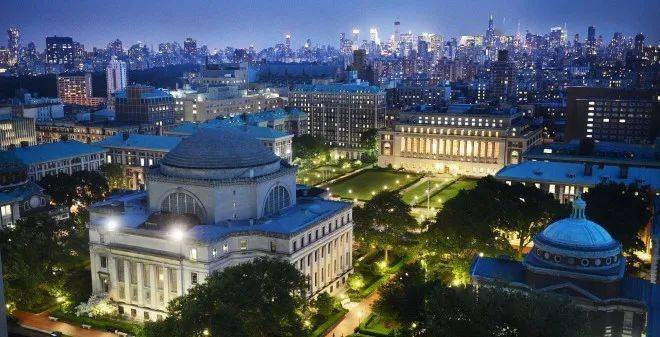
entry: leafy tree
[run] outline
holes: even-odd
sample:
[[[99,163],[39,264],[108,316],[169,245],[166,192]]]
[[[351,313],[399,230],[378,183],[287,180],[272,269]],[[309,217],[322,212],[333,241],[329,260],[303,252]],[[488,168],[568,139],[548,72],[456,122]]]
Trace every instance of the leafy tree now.
[[[587,314],[569,302],[567,298],[550,295],[541,295],[521,290],[493,287],[481,287],[477,289],[470,287],[448,287],[436,280],[424,282],[419,268],[414,268],[416,271],[395,279],[382,290],[380,299],[374,305],[375,312],[388,318],[396,320],[401,323],[397,336],[437,337],[444,336],[486,337],[493,336],[538,336],[571,337],[584,336],[589,330]]]
[[[644,245],[639,234],[648,223],[651,217],[651,200],[648,187],[635,184],[628,185],[610,183],[608,184],[600,184],[591,189],[583,197],[587,204],[586,215],[589,219],[603,226],[616,240],[620,241],[625,251],[630,252],[643,249]]]
[[[294,266],[282,260],[267,258],[259,258],[253,261],[228,268],[210,275],[203,284],[198,285],[189,290],[188,294],[175,299],[168,306],[168,316],[164,321],[146,323],[143,336],[202,336],[205,330],[211,336],[220,337],[229,336],[233,337],[262,336],[303,336],[308,333],[304,327],[302,314],[306,309],[306,301],[304,295],[308,287],[307,279],[296,270]]]
[[[309,159],[320,156],[325,156],[329,155],[330,149],[323,137],[315,136],[309,134],[305,134],[294,138],[293,143],[293,153],[294,157],[304,159]]]
[[[106,195],[109,190],[108,180],[100,173],[93,171],[78,171],[70,175],[65,173],[59,173],[56,175],[47,175],[38,183],[52,199],[55,203],[70,206],[80,203],[84,205],[88,205],[93,202],[100,200]]]
[[[421,314],[424,308],[424,302],[427,289],[424,270],[418,262],[414,264],[405,265],[394,280],[384,285],[380,290],[380,298],[373,304],[373,309],[387,319],[393,321],[398,322],[405,325],[409,325],[422,319]]]
[[[385,251],[385,261],[388,261],[388,251],[396,247],[400,247],[404,243],[402,239],[409,236],[410,232],[416,230],[421,229],[421,227],[414,217],[410,215],[411,207],[403,201],[398,193],[389,191],[383,191],[376,195],[370,200],[365,203],[364,206],[355,208],[353,214],[355,224],[354,228],[354,232],[357,238],[367,244],[375,246]]]
[[[327,293],[323,292],[324,293],[319,294],[313,303],[316,310],[316,317],[318,322],[322,322],[326,320],[333,314],[336,312],[340,305],[337,299]]]
[[[85,226],[77,224],[73,221],[58,222],[48,216],[44,215],[28,217],[18,220],[14,227],[8,227],[0,232],[0,248],[2,252],[5,281],[8,300],[17,304],[20,308],[35,309],[45,304],[51,303],[55,298],[73,303],[86,299],[91,291],[91,281],[89,273],[85,268],[89,265],[88,232]]]
[[[108,182],[109,188],[112,189],[126,189],[126,184],[123,169],[121,165],[116,163],[108,163],[101,166],[101,172]]]
[[[428,256],[430,266],[440,273],[450,272],[453,279],[465,283],[467,279],[467,271],[473,257],[477,254],[482,253],[495,255],[516,253],[521,256],[526,245],[530,243],[534,236],[551,221],[567,214],[567,207],[561,204],[550,195],[534,187],[517,184],[507,185],[490,177],[480,179],[474,189],[460,191],[456,197],[447,201],[437,215],[435,222],[431,223],[422,243],[422,248],[433,253]],[[519,238],[515,248],[505,236],[513,232]]]
[[[364,151],[361,158],[363,162],[367,162],[368,163],[376,161],[378,156],[379,151],[378,136],[378,129],[372,128],[362,133],[360,140],[360,144]]]

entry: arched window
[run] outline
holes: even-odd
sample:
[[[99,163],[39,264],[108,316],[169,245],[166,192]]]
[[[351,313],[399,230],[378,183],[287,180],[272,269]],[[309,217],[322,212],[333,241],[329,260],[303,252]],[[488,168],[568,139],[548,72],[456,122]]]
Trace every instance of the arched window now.
[[[203,207],[197,201],[194,197],[186,193],[182,192],[174,192],[165,197],[161,205],[161,211],[169,213],[180,214],[192,214],[197,216],[201,222],[205,220],[205,216]]]
[[[264,206],[264,216],[268,216],[274,214],[278,212],[282,209],[287,207],[291,205],[291,202],[289,193],[285,187],[278,185],[270,190],[268,197]]]

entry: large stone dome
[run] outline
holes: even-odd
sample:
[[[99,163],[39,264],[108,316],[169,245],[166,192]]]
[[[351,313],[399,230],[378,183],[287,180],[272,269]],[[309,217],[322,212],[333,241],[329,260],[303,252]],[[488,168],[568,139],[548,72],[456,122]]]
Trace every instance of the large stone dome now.
[[[549,225],[534,238],[534,247],[526,256],[524,262],[527,268],[535,271],[550,270],[557,272],[564,272],[577,273],[588,277],[615,278],[622,277],[625,266],[625,260],[621,253],[621,246],[603,227],[592,221],[586,219],[585,214],[586,203],[578,196],[573,205],[573,211],[570,217],[555,222]]]
[[[160,163],[160,172],[165,175],[175,177],[209,180],[220,180],[258,177],[278,171],[280,167],[280,158],[258,140],[245,133],[228,127],[220,128],[201,128],[194,134],[180,142],[177,146],[164,156]]]
[[[229,127],[223,128],[200,128],[196,133],[185,139],[161,159],[161,164],[180,168],[203,169],[222,169],[247,168],[270,164],[280,160],[275,154],[258,140],[242,132],[233,129]]]

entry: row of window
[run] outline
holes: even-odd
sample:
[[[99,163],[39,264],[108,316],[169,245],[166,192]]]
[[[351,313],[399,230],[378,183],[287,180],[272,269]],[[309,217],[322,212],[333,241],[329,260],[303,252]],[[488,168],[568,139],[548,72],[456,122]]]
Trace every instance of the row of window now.
[[[350,222],[351,213],[346,213],[339,218],[335,218],[334,223],[334,228],[332,222],[323,225],[320,229],[320,232],[318,226],[314,231],[310,231],[301,235],[299,240],[294,240],[292,245],[292,249],[294,253],[301,249],[318,240],[330,234],[340,228],[344,226]]]

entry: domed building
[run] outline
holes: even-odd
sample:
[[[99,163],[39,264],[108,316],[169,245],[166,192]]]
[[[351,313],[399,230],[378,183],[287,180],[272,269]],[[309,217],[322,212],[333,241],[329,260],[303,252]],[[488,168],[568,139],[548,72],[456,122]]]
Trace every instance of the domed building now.
[[[120,313],[137,320],[157,320],[165,315],[168,302],[204,280],[210,273],[262,256],[279,257],[289,261],[310,278],[309,296],[323,292],[334,292],[343,285],[352,269],[352,226],[351,204],[310,196],[297,196],[296,169],[248,134],[232,128],[203,128],[181,142],[162,158],[158,166],[152,166],[146,172],[146,190],[112,197],[93,206],[90,211],[90,250],[94,291],[106,293],[118,304]]]
[[[521,262],[503,258],[476,257],[470,271],[473,282],[477,285],[507,284],[511,287],[527,289],[538,292],[569,296],[573,302],[588,312],[592,330],[592,336],[644,336],[655,328],[653,322],[660,322],[658,315],[660,291],[656,285],[642,279],[626,275],[626,260],[622,253],[621,244],[617,241],[600,225],[587,219],[585,215],[586,202],[579,197],[574,202],[571,216],[552,223],[534,237],[532,249]]]

